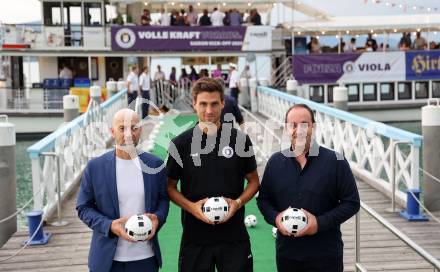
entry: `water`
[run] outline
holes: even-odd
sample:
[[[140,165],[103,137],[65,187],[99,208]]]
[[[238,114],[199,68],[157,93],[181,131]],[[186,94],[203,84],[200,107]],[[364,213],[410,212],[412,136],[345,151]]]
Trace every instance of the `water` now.
[[[23,207],[26,202],[31,198],[33,194],[32,185],[32,177],[31,164],[30,160],[26,151],[27,148],[45,136],[43,135],[33,135],[31,136],[17,136],[16,151],[16,170],[17,192],[17,208]],[[32,210],[33,206],[33,203],[30,203],[24,212],[20,213],[18,217],[18,229],[24,229],[27,225],[25,214],[28,211]]]

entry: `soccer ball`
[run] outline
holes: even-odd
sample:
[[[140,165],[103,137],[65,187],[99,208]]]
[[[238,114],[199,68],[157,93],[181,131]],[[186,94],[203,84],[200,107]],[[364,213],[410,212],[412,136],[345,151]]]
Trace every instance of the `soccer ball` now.
[[[281,221],[282,224],[287,231],[293,234],[295,234],[305,228],[307,224],[307,218],[303,211],[299,209],[293,208],[289,208],[284,212],[282,216]]]
[[[204,204],[202,208],[202,211],[207,218],[211,221],[215,223],[219,223],[220,222],[226,218],[229,212],[229,206],[225,199],[222,197],[210,197]]]
[[[277,229],[278,228],[274,227],[272,229],[272,234],[274,238],[277,238]]]
[[[151,233],[152,231],[152,223],[149,217],[143,214],[138,214],[130,217],[127,221],[125,225],[125,230],[126,232],[133,240],[138,241],[143,241],[147,239]]]
[[[255,215],[249,215],[245,217],[244,222],[246,227],[255,227],[257,224],[257,219]]]

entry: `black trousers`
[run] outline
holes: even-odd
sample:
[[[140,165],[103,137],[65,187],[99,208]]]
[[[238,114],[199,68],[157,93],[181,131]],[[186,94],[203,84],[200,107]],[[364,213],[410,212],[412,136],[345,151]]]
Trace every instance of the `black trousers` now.
[[[155,272],[159,271],[159,268],[155,257],[153,255],[153,257],[141,260],[135,261],[123,262],[113,261],[112,266],[110,272]]]
[[[276,260],[277,266],[277,271],[280,272],[343,272],[343,256],[331,258],[320,259],[316,261],[298,261],[284,258],[277,256]]]
[[[239,89],[237,88],[231,88],[230,90],[230,94],[234,99],[235,97],[235,99],[238,104]]]
[[[136,100],[136,98],[138,94],[138,92],[136,91],[131,92],[133,93],[127,93],[128,105],[130,106],[131,103]],[[134,103],[133,104],[130,108],[133,108],[133,110],[135,106]]]
[[[150,97],[150,91],[148,90],[142,90],[141,92],[143,100],[144,99],[149,101],[143,101],[142,106],[142,119],[148,116],[149,109]]]
[[[189,242],[182,241],[179,256],[179,272],[214,272],[216,268],[218,272],[253,272],[253,257],[249,240],[245,241],[231,242],[226,242],[209,245],[201,245]]]

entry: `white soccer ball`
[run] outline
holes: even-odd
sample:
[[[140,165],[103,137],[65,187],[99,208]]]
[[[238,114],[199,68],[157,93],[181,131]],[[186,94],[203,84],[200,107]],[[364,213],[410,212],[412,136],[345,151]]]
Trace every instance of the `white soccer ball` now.
[[[225,199],[222,197],[210,197],[204,204],[202,208],[202,210],[205,216],[211,221],[215,223],[218,223],[224,220],[227,216],[229,212],[229,206]]]
[[[289,232],[293,234],[295,234],[305,228],[307,224],[307,218],[305,214],[302,210],[294,208],[288,208],[283,214],[281,220],[281,222],[285,229]]]
[[[250,227],[254,227],[256,226],[258,222],[257,223],[257,219],[255,215],[250,215],[246,216],[244,220],[245,226],[249,228]]]
[[[133,240],[138,241],[143,241],[147,239],[151,233],[152,231],[152,223],[149,217],[143,214],[138,214],[130,217],[127,221],[125,225],[125,230],[127,233]]]
[[[277,238],[277,230],[279,230],[275,227],[273,227],[272,230],[272,234],[274,238]]]

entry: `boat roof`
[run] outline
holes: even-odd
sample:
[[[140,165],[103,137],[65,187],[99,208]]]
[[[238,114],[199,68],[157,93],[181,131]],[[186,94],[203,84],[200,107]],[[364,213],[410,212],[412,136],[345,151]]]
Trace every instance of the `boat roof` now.
[[[284,22],[283,25],[292,31],[298,32],[302,35],[319,35],[323,34],[328,35],[349,34],[382,33],[408,32],[421,31],[440,31],[440,14],[414,14],[392,15],[364,16],[351,16],[329,17],[324,20],[309,20],[289,22]]]

